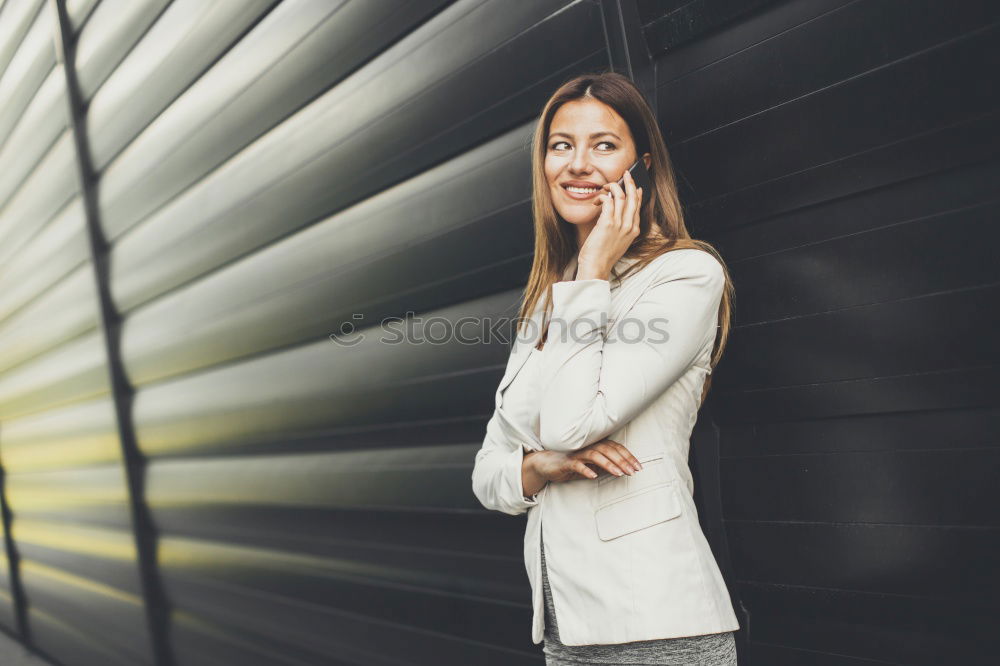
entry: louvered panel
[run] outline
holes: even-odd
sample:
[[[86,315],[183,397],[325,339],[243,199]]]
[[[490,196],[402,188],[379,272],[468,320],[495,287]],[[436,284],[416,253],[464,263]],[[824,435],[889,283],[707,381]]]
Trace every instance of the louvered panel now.
[[[101,0],[81,30],[76,45],[75,67],[83,100],[88,101],[169,4],[172,0]]]
[[[94,331],[69,341],[53,350],[25,362],[0,375],[0,419],[4,420],[41,411],[50,408],[104,395],[110,390],[107,371],[104,344],[99,331]]]
[[[84,264],[16,314],[0,324],[0,373],[3,373],[72,339],[96,330],[100,325],[96,290],[92,266]]]
[[[5,321],[36,298],[40,298],[49,289],[89,259],[90,251],[87,238],[83,207],[80,197],[76,196],[19,252],[9,260],[0,272],[0,332]],[[80,311],[82,317],[89,318],[86,314]]]
[[[75,650],[90,643],[107,656],[108,663],[135,664],[151,664],[152,660],[136,573],[134,547],[130,530],[109,530],[22,519],[17,522],[13,533],[19,545],[22,576],[30,605],[67,628],[60,637],[54,631],[41,642],[46,653],[63,663],[83,663]],[[111,478],[101,478],[99,483],[110,484]]]
[[[15,510],[13,531],[21,560],[20,570],[29,605],[31,626],[37,643],[46,653],[64,663],[98,663],[82,661],[83,655],[98,654],[104,663],[151,664],[150,650],[142,612],[129,510],[113,409],[110,400],[106,398],[3,421],[2,447],[7,501]]]
[[[875,664],[937,664],[953,660],[967,664],[988,664],[990,660],[983,660],[982,647],[993,642],[992,634],[982,629],[993,626],[995,618],[987,604],[876,593],[861,594],[838,590],[747,583],[741,586],[741,592],[753,605],[773,608],[776,612],[761,616],[755,626],[760,642],[755,644],[751,663],[772,665],[829,664],[868,666]],[[942,640],[939,635],[945,633],[928,627],[947,628],[947,633],[959,635],[962,640]],[[875,654],[885,658],[851,658],[842,652]],[[894,640],[886,640],[886,626]],[[814,622],[813,617],[824,617],[823,623]]]
[[[39,11],[45,4],[45,0],[6,0],[0,10],[0,78],[6,72],[22,41],[29,30]]]
[[[19,555],[19,572],[35,646],[64,663],[152,663],[138,589],[133,538],[112,405],[108,397],[91,404],[79,400],[108,392],[106,360],[101,336],[92,266],[81,258],[87,250],[82,244],[82,213],[76,205],[47,228],[2,276],[7,304],[24,305],[0,322],[0,440],[4,477],[4,499],[12,511],[12,533]],[[41,261],[46,270],[32,270],[33,261]],[[95,662],[79,661],[93,651]],[[66,275],[67,264],[78,268]]]
[[[461,374],[463,367],[488,369],[503,365],[504,345],[423,344],[419,345],[387,344],[382,338],[394,335],[388,324],[383,331],[377,327],[353,346],[338,346],[327,338],[241,363],[154,384],[136,395],[135,416],[140,447],[150,456],[175,455],[199,449],[218,451],[253,443],[262,437],[267,441],[291,435],[289,429],[309,433],[318,428],[368,427],[386,423],[385,409],[393,409],[391,423],[419,418],[427,406],[433,408],[442,419],[468,415],[467,408],[490,402],[484,395],[460,398],[455,404],[438,404],[443,394],[433,396],[412,390],[426,376],[429,383],[439,376],[444,384],[465,390],[477,382]],[[512,294],[504,293],[473,304],[433,312],[453,322],[464,316],[482,315],[495,318],[510,307]]]
[[[176,648],[194,663],[268,663],[260,654],[279,654],[295,663],[390,663],[438,660],[444,663],[527,663],[534,658],[522,624],[528,597],[515,525],[501,525],[504,579],[498,586],[496,562],[485,546],[454,551],[433,545],[467,512],[482,513],[468,491],[467,471],[491,397],[481,389],[503,364],[506,349],[501,345],[384,345],[375,333],[363,345],[339,349],[327,336],[354,312],[365,312],[365,327],[414,307],[453,322],[464,316],[510,316],[530,240],[526,161],[531,118],[553,80],[531,78],[568,68],[588,69],[603,58],[599,8],[584,2],[559,11],[561,4],[458,2],[441,11],[138,223],[115,241],[113,285],[117,307],[127,309],[123,353],[130,379],[139,386],[134,411],[139,447],[152,461],[147,496],[157,522],[164,526],[160,566],[176,610],[190,616]],[[107,168],[107,182],[114,185],[120,163],[138,158],[149,132],[186,101],[183,96]],[[369,517],[397,526],[420,516],[430,533],[405,537],[364,527]],[[535,44],[550,34],[593,29],[593,37],[555,44],[539,69]],[[451,428],[418,444],[407,441],[426,424],[451,423]],[[253,28],[246,40],[282,17],[283,3]],[[381,446],[362,446],[351,434],[367,432]],[[102,206],[105,227],[116,224],[115,206]],[[460,521],[483,535],[491,520]],[[484,255],[448,251],[482,246]]]
[[[687,165],[686,175],[699,200],[720,198],[735,190],[745,194],[759,184],[777,181],[819,165],[840,161],[890,145],[916,140],[935,130],[973,123],[988,114],[995,114],[1000,106],[1000,90],[984,83],[992,77],[1000,35],[1000,24],[994,24],[953,40],[941,35],[939,43],[910,57],[902,58],[893,66],[876,68],[780,105],[683,142],[678,154]],[[723,163],[707,157],[723,153],[729,155]],[[920,109],[920,113],[900,113],[899,108]],[[812,131],[822,126],[823,132]]]
[[[0,144],[0,184],[0,210],[29,175],[60,135],[68,126],[68,108],[65,93],[65,74],[61,65],[56,65],[50,72],[13,128],[6,141]],[[0,267],[0,276],[4,268]]]
[[[523,252],[531,233],[527,175],[521,168],[532,127],[525,125],[287,238],[134,311],[127,321],[122,353],[132,382],[139,385],[281,347],[324,338],[347,322],[362,328],[411,308],[432,308],[448,301],[472,298],[497,290],[499,277],[513,288],[526,261],[510,262],[509,258]],[[456,250],[469,246],[483,247],[476,255]]]
[[[96,169],[100,170],[128,143],[222,54],[254,23],[274,5],[277,0],[224,0],[208,3],[201,0],[174,0],[165,10],[96,93],[89,105],[86,124],[91,156]]]
[[[997,270],[988,244],[968,243],[968,238],[989,235],[1000,206],[994,188],[1000,176],[1000,160],[993,160],[901,182],[818,207],[775,216],[760,224],[740,228],[725,236],[733,272],[743,279],[746,304],[742,310],[743,322],[752,323],[892,300],[937,292],[972,288],[992,282]],[[811,281],[832,281],[846,268],[851,280],[839,280],[837,289],[817,291]],[[793,272],[804,278],[790,282],[786,277]],[[941,228],[947,228],[954,233],[940,234]]]
[[[999,55],[997,3],[803,1],[757,5],[750,17],[716,27],[657,60],[659,115],[680,175],[692,233],[714,241],[728,260],[736,289],[736,318],[729,349],[718,370],[710,410],[722,424],[721,501],[734,583],[747,614],[747,656],[753,664],[843,663],[932,664],[955,659],[964,663],[990,663],[997,577],[987,562],[1000,545],[1000,531],[991,512],[1000,462],[994,437],[998,395],[993,378],[1000,363],[987,332],[996,329],[998,268],[989,249],[996,246],[999,95],[991,83]],[[710,2],[673,8],[697,16]]]
[[[42,538],[29,536],[44,528],[52,541],[62,534],[62,528],[52,528],[61,525],[68,531],[75,521],[93,523],[87,526],[75,525],[81,530],[96,525],[108,525],[111,529],[102,529],[108,534],[116,534],[123,539],[131,536],[126,494],[121,466],[115,464],[73,469],[32,470],[22,473],[12,472],[7,485],[9,500],[18,511],[14,524],[14,531],[24,528],[23,533],[28,542],[18,545],[20,551],[25,552],[32,547],[27,543]],[[135,591],[135,586],[130,583],[130,590]],[[71,548],[68,540],[65,548]]]
[[[148,663],[144,661],[134,661],[132,656],[124,656],[112,650],[98,638],[99,633],[83,630],[53,614],[37,608],[30,608],[29,618],[36,643],[45,647],[47,656],[64,664],[80,664],[108,666],[129,666]],[[49,582],[42,573],[35,575],[41,585]],[[92,608],[76,609],[80,613],[92,613]],[[140,612],[136,607],[132,612]]]
[[[597,26],[592,17],[569,12],[557,14],[541,29],[521,33],[523,27],[543,17],[544,3],[517,4],[518,11],[492,3],[469,6],[459,2],[268,134],[132,230],[115,248],[114,297],[123,310],[183,283],[301,227],[334,210],[342,209],[449,154],[449,145],[464,145],[484,138],[520,107],[527,117],[540,100],[531,96],[538,88],[526,86],[514,62],[505,57],[475,58],[475,54],[507,44],[506,51],[530,53],[549,30],[558,31],[575,21]],[[551,52],[553,70],[595,55],[590,44],[600,35],[562,44]],[[490,80],[490,95],[470,95],[477,81]],[[477,123],[461,122],[468,115],[479,115]],[[526,57],[522,62],[534,71],[536,64]],[[597,8],[581,6],[579,12],[597,12]],[[471,27],[490,25],[490,34]],[[423,136],[434,136],[434,142],[420,141]]]
[[[911,55],[918,56],[925,50],[946,45],[949,41],[1000,19],[1000,10],[995,3],[982,1],[966,2],[959,6],[931,1],[914,3],[914,11],[919,10],[920,20],[898,20],[899,5],[891,2],[845,2],[841,0],[811,0],[765,15],[777,30],[788,30],[778,39],[757,43],[757,36],[746,25],[717,41],[740,40],[733,47],[751,47],[755,57],[723,56],[710,48],[711,43],[660,61],[662,84],[658,89],[665,133],[676,142],[683,142],[765,112],[770,108],[814,96],[827,86],[843,85],[858,75],[876,77],[881,67]],[[829,48],[829,34],[854,34],[851,49]],[[768,67],[781,70],[781,75],[759,79],[760,70]],[[881,38],[890,24],[894,28],[891,41]],[[722,104],[719,97],[727,90],[731,91]]]
[[[109,466],[120,460],[113,405],[108,397],[95,400],[79,402],[66,407],[58,408],[19,418],[5,419],[3,423],[3,465],[8,474],[36,473],[51,469],[70,469],[76,467]],[[71,503],[66,508],[83,509],[82,505],[74,508]],[[87,520],[93,520],[96,516],[90,515]],[[121,523],[118,527],[127,527],[126,523]]]
[[[459,519],[455,512],[481,513],[466,490],[468,461],[476,449],[477,421],[469,421],[463,435],[457,427],[467,414],[484,412],[490,396],[473,388],[484,384],[470,366],[495,379],[498,358],[485,359],[483,346],[387,349],[374,335],[361,345],[333,354],[324,342],[151,387],[139,393],[136,416],[143,451],[158,460],[150,469],[149,502],[167,532],[161,563],[169,591],[212,626],[257,627],[258,641],[287,655],[291,645],[320,654],[350,655],[361,663],[380,663],[388,653],[401,658],[419,648],[424,660],[436,655],[452,664],[475,659],[476,652],[466,641],[515,644],[525,639],[515,618],[523,612],[526,589],[515,524],[483,519]],[[511,293],[460,307],[427,313],[451,321],[473,314],[493,314],[511,303]],[[416,422],[457,422],[446,439],[422,437]],[[490,538],[441,542],[445,534],[490,534]],[[454,638],[432,640],[423,633],[446,626]],[[363,654],[379,633],[384,636],[377,653]],[[453,606],[463,607],[467,622],[458,621]],[[500,570],[495,547],[505,553]],[[464,601],[469,593],[484,601]],[[275,384],[279,376],[295,380]]]
[[[722,26],[730,25],[775,2],[775,0],[637,0],[638,13],[642,22],[642,36],[652,57],[659,57],[704,37]]]
[[[7,139],[13,127],[55,63],[55,57],[51,18],[50,11],[33,11],[28,7],[28,14],[34,17],[20,41],[17,36],[22,32],[16,7],[11,7],[11,32],[6,35],[9,39],[5,47],[11,57],[5,68],[0,69],[0,100],[4,100],[0,107],[0,143]],[[0,16],[0,24],[6,24],[4,18]],[[43,3],[34,2],[35,8]]]
[[[78,179],[73,138],[70,130],[65,130],[44,157],[0,212],[0,265],[5,265],[15,254],[21,250],[29,239],[38,234],[78,191]]]
[[[344,4],[322,0],[285,0],[270,13],[159,116],[105,169],[99,191],[102,226],[108,239],[114,239],[339,80],[384,48],[442,4],[441,0],[401,3],[390,0],[377,0]]]
[[[73,380],[52,394],[43,388],[46,381],[53,380],[59,385],[81,358],[63,344],[97,326],[93,278],[64,282],[40,299],[39,295],[66,275],[70,266],[60,265],[59,255],[39,250],[61,244],[51,233],[43,243],[33,244],[35,251],[17,255],[17,251],[55,216],[60,222],[54,229],[67,229],[67,216],[57,214],[73,195],[77,186],[72,139],[68,131],[64,70],[55,63],[53,15],[46,3],[11,0],[0,9],[0,169],[0,308],[0,405],[0,458],[3,464],[3,498],[12,522],[11,538],[17,542],[18,517],[26,517],[10,507],[20,481],[14,442],[18,426],[11,417],[20,412],[44,409],[47,401],[72,400]],[[3,549],[3,581],[0,585],[0,625],[16,636],[22,628],[15,605],[28,603],[14,588],[15,575],[22,588],[29,564],[22,549],[15,551],[17,568]],[[100,372],[105,372],[100,346],[90,360]],[[78,266],[85,257],[79,245],[70,264]],[[77,233],[83,228],[79,217],[69,224]],[[100,385],[100,374],[91,377]],[[55,354],[44,359],[45,351]]]

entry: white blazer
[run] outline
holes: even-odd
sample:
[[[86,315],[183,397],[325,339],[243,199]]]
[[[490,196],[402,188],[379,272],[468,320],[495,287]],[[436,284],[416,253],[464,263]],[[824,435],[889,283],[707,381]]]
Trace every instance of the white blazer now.
[[[503,392],[523,365],[540,332],[541,304],[534,311],[531,325],[515,341],[472,473],[472,490],[484,507],[513,515],[528,512],[523,552],[533,599],[532,642],[541,643],[545,631],[540,560],[540,529],[544,519],[546,568],[563,644],[606,644],[716,633],[740,629],[726,585],[698,521],[688,460],[689,442],[717,330],[717,313],[724,285],[724,271],[714,256],[697,249],[668,251],[616,286],[603,279],[574,280],[575,258],[554,288],[550,329],[538,365],[540,388],[540,435],[512,421],[503,406]],[[623,444],[642,462],[643,470],[619,477],[602,470],[597,478],[548,483],[533,497],[524,497],[521,479],[523,453],[545,449],[569,452],[606,438]],[[622,259],[617,266],[619,273],[633,261]]]

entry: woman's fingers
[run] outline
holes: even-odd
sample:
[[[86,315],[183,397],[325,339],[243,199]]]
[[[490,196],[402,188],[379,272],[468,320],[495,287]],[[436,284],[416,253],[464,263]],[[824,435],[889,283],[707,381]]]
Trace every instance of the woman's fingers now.
[[[640,217],[642,189],[636,187],[630,172],[626,171],[624,177],[624,189],[616,183],[609,183],[605,185],[609,193],[606,197],[613,206],[609,220],[618,232],[624,235],[630,234],[634,236],[639,234],[640,226]]]
[[[572,459],[571,464],[572,470],[581,476],[590,479],[596,478],[598,475],[580,459]]]
[[[631,173],[626,170],[625,175],[626,201],[623,213],[623,228],[634,233],[638,233],[639,227],[639,212],[641,201],[641,191],[636,187]]]
[[[597,449],[603,451],[607,454],[621,457],[625,463],[631,465],[634,469],[641,470],[642,466],[638,459],[634,456],[630,450],[620,443],[610,439],[605,439],[593,445]]]
[[[537,468],[544,478],[550,481],[559,482],[583,479],[595,479],[600,475],[594,470],[605,470],[612,475],[620,477],[625,474],[632,475],[643,469],[638,459],[623,445],[608,438],[577,451],[566,453],[545,452],[546,458],[537,457],[538,464]]]
[[[610,446],[611,446],[634,468],[638,470],[642,469],[641,464],[637,458],[623,445],[612,440],[606,440]]]
[[[592,449],[587,452],[587,460],[605,469],[616,476],[620,476],[627,473],[631,475],[632,469],[623,456],[614,449],[609,447],[602,449]]]
[[[564,464],[560,473],[560,480],[569,480],[574,475],[592,480],[598,476],[591,466],[605,470],[614,475],[632,474],[643,469],[638,459],[623,445],[610,439],[604,439],[574,453],[562,454],[568,464]]]
[[[626,197],[625,193],[617,183],[610,183],[609,188],[613,203],[613,209],[611,217],[611,221],[615,229],[621,230],[623,226],[623,217],[626,201]]]
[[[638,466],[632,462],[633,455],[622,445],[612,446],[608,445],[600,448],[600,451],[609,458],[614,461],[616,465],[627,473],[633,473],[638,470]]]
[[[601,206],[601,210],[598,222],[600,225],[600,221],[605,219],[609,220],[612,219],[614,208],[614,199],[610,192],[605,192],[598,196],[599,202]]]

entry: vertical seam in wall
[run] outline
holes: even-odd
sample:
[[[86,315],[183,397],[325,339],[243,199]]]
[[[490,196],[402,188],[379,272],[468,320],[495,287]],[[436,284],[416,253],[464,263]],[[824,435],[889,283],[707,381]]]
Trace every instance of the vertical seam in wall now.
[[[6,471],[2,462],[2,455],[0,455],[0,512],[4,533],[4,545],[8,566],[8,577],[13,600],[16,630],[27,647],[32,647],[32,637],[30,631],[30,626],[27,620],[27,605],[20,575],[20,557],[11,532],[13,517],[6,495]],[[2,424],[0,424],[0,441],[2,441]]]
[[[599,0],[601,12],[601,22],[605,40],[605,47],[610,67],[613,72],[617,69],[616,50],[612,42],[608,17],[609,13],[609,9],[608,0]]]
[[[629,52],[629,36],[627,33],[626,26],[622,9],[621,0],[616,0],[615,4],[615,8],[618,20],[618,26],[622,37],[625,69],[629,77],[634,79],[635,73],[631,56]]]
[[[628,76],[648,99],[652,108],[656,113],[655,78],[655,61],[649,57],[636,0],[601,0],[602,15],[609,58],[613,70]]]
[[[81,200],[84,205],[88,242],[98,298],[99,314],[122,458],[139,573],[139,579],[154,664],[158,666],[174,666],[175,662],[168,636],[169,608],[156,560],[156,533],[145,499],[145,472],[146,462],[137,445],[131,410],[134,392],[125,374],[120,345],[121,321],[110,293],[109,248],[100,224],[96,189],[97,179],[90,154],[84,119],[86,105],[82,99],[75,69],[75,39],[69,22],[65,0],[48,0],[56,30],[54,36],[57,59],[64,67],[70,122],[75,144]]]
[[[636,0],[615,0],[619,17],[621,32],[629,64],[630,76],[649,101],[654,110],[654,117],[658,117],[656,106],[656,94],[655,61],[650,57]]]

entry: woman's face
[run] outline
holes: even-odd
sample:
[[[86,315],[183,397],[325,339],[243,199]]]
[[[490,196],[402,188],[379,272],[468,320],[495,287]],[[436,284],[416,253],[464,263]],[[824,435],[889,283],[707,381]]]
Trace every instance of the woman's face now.
[[[544,171],[554,206],[558,214],[569,223],[578,225],[596,223],[602,208],[594,204],[603,184],[618,181],[637,158],[633,137],[624,119],[608,105],[593,99],[582,99],[563,104],[554,114],[547,139]],[[643,157],[648,167],[650,159],[647,152]]]

